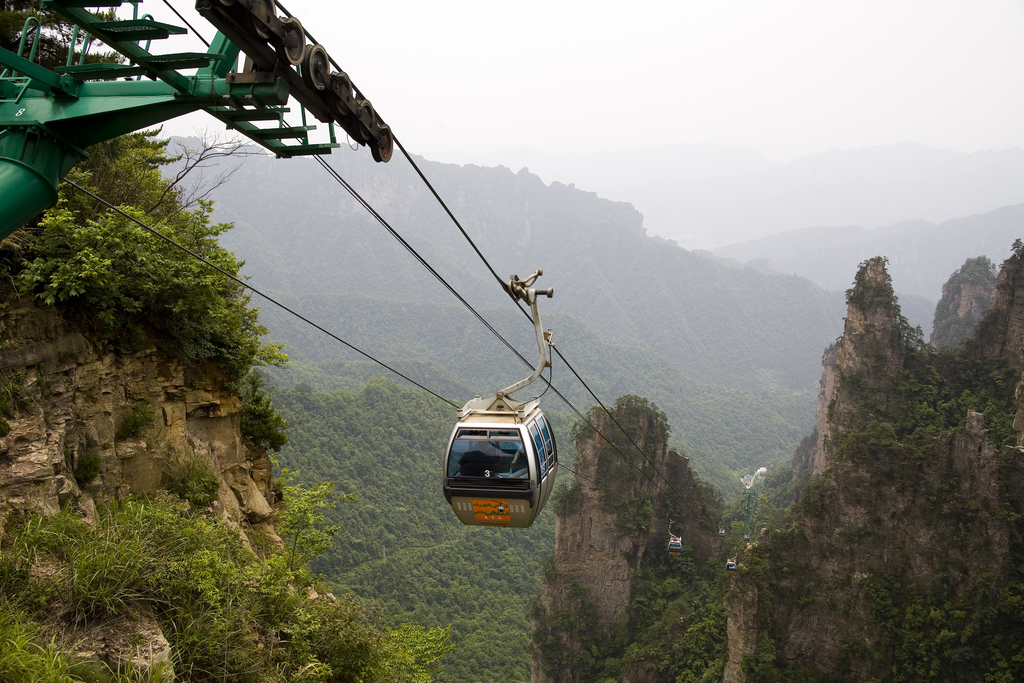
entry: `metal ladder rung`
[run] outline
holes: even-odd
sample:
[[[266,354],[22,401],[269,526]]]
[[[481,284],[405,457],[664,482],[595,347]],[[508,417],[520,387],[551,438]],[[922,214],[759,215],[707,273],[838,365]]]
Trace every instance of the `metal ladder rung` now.
[[[186,53],[176,53],[160,55],[152,55],[138,59],[139,63],[157,70],[166,70],[209,67],[211,62],[226,59],[226,55],[188,52]]]
[[[233,121],[263,121],[280,120],[281,115],[289,112],[291,108],[285,107],[268,107],[261,109],[247,109],[241,110],[230,108],[210,110],[217,114]]]
[[[299,145],[274,147],[273,150],[281,156],[297,156],[327,154],[333,149],[340,147],[340,143],[310,143]]]
[[[100,79],[109,79],[142,75],[148,73],[147,69],[141,66],[106,63],[72,65],[55,67],[54,72],[61,74],[67,73],[77,81]]]
[[[42,0],[42,4],[43,8],[49,9],[55,6],[80,9],[88,7],[120,7],[125,0],[60,0],[59,3],[54,0]]]
[[[133,41],[166,39],[171,35],[180,35],[187,34],[187,29],[177,26],[145,19],[127,20],[91,23],[87,28],[91,31],[103,31],[120,41]]]
[[[262,139],[266,140],[304,137],[310,130],[314,130],[316,126],[295,126],[291,127],[286,127],[259,129],[255,128],[245,129],[241,131],[246,135],[255,139]]]

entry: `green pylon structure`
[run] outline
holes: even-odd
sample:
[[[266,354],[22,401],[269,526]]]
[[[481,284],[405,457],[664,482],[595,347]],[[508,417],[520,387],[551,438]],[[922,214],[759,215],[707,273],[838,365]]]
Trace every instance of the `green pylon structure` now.
[[[54,10],[75,26],[73,35],[87,34],[81,56],[75,64],[75,38],[70,43],[67,65],[51,70],[34,62],[35,46],[26,42],[34,21],[34,42],[39,40],[39,23],[33,19],[26,21],[18,53],[0,49],[0,240],[57,201],[57,183],[77,163],[87,157],[87,146],[201,109],[280,157],[328,153],[337,146],[334,125],[339,124],[358,144],[369,145],[376,161],[389,161],[392,152],[391,131],[320,44],[307,44],[308,32],[272,0],[198,0],[196,10],[219,29],[207,52],[155,53],[149,50],[151,42],[186,33],[186,29],[152,20],[148,15],[139,16],[139,2],[126,2],[134,7],[133,19],[105,20],[84,7],[120,7],[123,0],[42,0],[43,7]],[[101,41],[124,57],[124,64],[85,64],[84,51],[91,38]],[[331,142],[310,143],[307,113],[328,125]],[[285,121],[290,97],[300,104],[302,125],[290,125]],[[244,52],[244,66],[237,67]],[[180,72],[195,69],[191,76]]]

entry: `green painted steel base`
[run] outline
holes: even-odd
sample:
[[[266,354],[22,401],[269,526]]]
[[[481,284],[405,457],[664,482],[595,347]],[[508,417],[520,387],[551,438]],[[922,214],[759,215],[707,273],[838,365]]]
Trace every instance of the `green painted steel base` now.
[[[36,215],[55,204],[57,200],[57,183],[72,166],[85,158],[85,154],[61,142],[38,128],[9,128],[0,132],[0,197],[14,199],[4,201],[0,215],[0,239],[6,237]]]

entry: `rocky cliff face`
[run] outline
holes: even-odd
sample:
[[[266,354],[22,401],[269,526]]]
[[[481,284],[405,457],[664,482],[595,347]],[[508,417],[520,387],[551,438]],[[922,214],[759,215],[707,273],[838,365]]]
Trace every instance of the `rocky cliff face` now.
[[[271,465],[266,453],[249,451],[239,433],[240,398],[225,388],[214,369],[187,368],[150,345],[133,352],[122,351],[110,340],[92,338],[59,316],[55,309],[40,305],[30,298],[10,298],[0,304],[0,393],[7,398],[7,418],[0,441],[0,521],[9,510],[36,510],[50,515],[65,507],[76,507],[87,517],[92,515],[96,504],[136,493],[150,493],[166,483],[191,461],[201,461],[219,479],[218,509],[232,525],[265,523],[271,513],[272,490]]]
[[[848,296],[849,308],[843,338],[826,355],[818,417],[818,440],[812,460],[816,479],[804,488],[786,528],[765,531],[742,554],[725,603],[729,612],[729,659],[723,679],[730,683],[808,676],[829,676],[837,680],[922,680],[927,672],[937,680],[980,681],[1008,669],[1023,625],[1019,616],[1007,619],[1021,586],[1018,582],[1021,494],[1024,450],[1007,446],[1007,421],[1018,405],[1005,381],[1007,360],[1019,362],[1024,294],[1019,286],[1020,258],[1004,264],[993,310],[979,327],[988,331],[977,342],[971,359],[927,353],[900,315],[881,257],[864,263]]]
[[[1007,260],[1001,269],[997,278],[991,308],[976,328],[974,338],[967,343],[968,349],[971,355],[994,358],[998,357],[1005,358],[1013,364],[1018,366],[1022,361],[1021,352],[1024,345],[1024,270],[1019,266],[1024,255],[1024,247],[1018,239],[1014,246],[1014,256]]]
[[[936,308],[930,342],[935,347],[956,346],[973,335],[976,327],[991,305],[996,285],[995,267],[987,257],[983,256],[967,260],[963,266],[954,273],[942,287],[942,296]]]
[[[707,520],[718,520],[719,509],[709,506],[706,493],[695,479],[686,457],[667,447],[667,424],[657,410],[637,409],[620,399],[615,414],[651,462],[644,461],[629,440],[615,436],[617,428],[604,413],[593,413],[589,420],[594,429],[579,430],[574,483],[557,506],[555,555],[542,587],[539,604],[532,615],[534,638],[531,680],[535,683],[582,683],[596,679],[604,658],[615,658],[622,681],[633,682],[659,680],[654,663],[639,656],[622,665],[621,654],[632,617],[630,611],[638,577],[648,566],[664,560],[670,515],[673,533],[682,537],[692,564],[703,567],[711,555],[720,551],[720,542]],[[608,435],[616,445],[610,447],[597,433]]]

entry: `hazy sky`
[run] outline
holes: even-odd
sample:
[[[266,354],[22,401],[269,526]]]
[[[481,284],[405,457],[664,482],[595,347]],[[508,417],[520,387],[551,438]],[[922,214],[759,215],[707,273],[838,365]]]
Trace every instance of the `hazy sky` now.
[[[349,74],[410,151],[428,156],[453,151],[482,152],[520,144],[553,153],[615,150],[678,143],[717,143],[756,148],[777,162],[831,148],[853,148],[907,141],[960,151],[1024,147],[1024,0],[800,2],[731,1],[617,2],[565,0],[521,0],[515,4],[461,0],[378,0],[366,5],[290,0],[285,3]],[[170,0],[209,39],[214,29],[194,12],[191,0]],[[150,0],[142,6],[159,20],[177,21],[162,2]],[[171,134],[189,134],[206,120],[194,118],[167,126]],[[165,51],[179,51],[183,43],[171,39]]]

